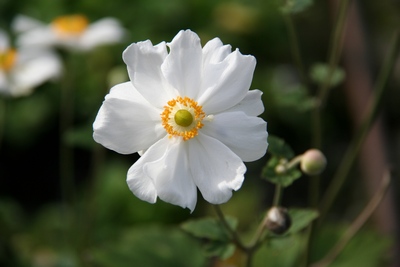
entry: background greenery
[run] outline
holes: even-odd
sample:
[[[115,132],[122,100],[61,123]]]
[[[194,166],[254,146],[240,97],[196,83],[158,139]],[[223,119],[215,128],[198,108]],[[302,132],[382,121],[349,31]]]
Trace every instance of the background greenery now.
[[[228,266],[229,261],[224,262],[207,259],[198,242],[180,230],[177,226],[188,219],[215,215],[211,207],[199,196],[197,209],[193,213],[160,201],[153,205],[141,201],[131,194],[125,182],[127,169],[137,160],[137,155],[124,156],[104,149],[92,140],[92,124],[105,95],[112,85],[127,79],[121,55],[126,46],[133,42],[149,39],[155,44],[161,41],[170,41],[180,29],[191,29],[199,34],[203,42],[218,36],[224,43],[256,57],[257,61],[252,87],[262,90],[265,111],[262,116],[268,123],[268,133],[284,138],[298,155],[312,146],[311,133],[311,110],[316,86],[301,88],[291,52],[291,44],[281,8],[284,1],[247,0],[227,1],[203,0],[115,0],[111,1],[99,0],[0,0],[0,26],[9,32],[12,19],[18,14],[26,14],[48,23],[59,14],[84,13],[92,21],[110,16],[119,19],[129,34],[123,43],[94,49],[87,53],[62,53],[66,71],[61,82],[41,85],[31,96],[14,99],[2,97],[0,105],[2,116],[0,154],[0,266],[11,266]],[[304,65],[308,73],[315,62],[326,62],[333,22],[330,1],[315,1],[312,5],[292,17],[297,31]],[[223,208],[226,213],[239,219],[239,228],[244,234],[255,226],[263,211],[271,205],[274,187],[259,177],[269,155],[262,159],[249,164],[244,185]],[[367,1],[358,1],[366,34],[370,68],[374,80],[381,65],[392,31],[400,25],[400,3],[396,1]],[[328,159],[328,167],[321,177],[321,188],[325,188],[334,172],[353,133],[348,104],[344,100],[344,87],[340,84],[332,90],[324,112],[324,141],[323,150]],[[319,259],[338,238],[366,201],[359,172],[355,167],[331,213],[327,225],[318,236],[312,258]],[[368,224],[332,266],[388,266],[390,246],[395,243],[395,236],[384,236],[376,225]],[[400,151],[399,70],[397,65],[384,96],[383,115],[388,156],[393,168],[397,168]],[[256,266],[298,266],[298,252],[303,245],[301,236],[294,236],[269,249],[263,248],[256,259]],[[60,142],[64,142],[74,149],[75,206],[73,210],[62,203],[59,157]],[[60,137],[60,87],[67,84],[74,93],[73,127]],[[287,206],[307,207],[307,193],[308,178],[298,180],[285,191],[283,203]]]

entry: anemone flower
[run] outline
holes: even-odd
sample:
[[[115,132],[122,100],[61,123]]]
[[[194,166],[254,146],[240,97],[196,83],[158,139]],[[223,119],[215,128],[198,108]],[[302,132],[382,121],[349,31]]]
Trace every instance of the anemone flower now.
[[[34,88],[47,81],[53,79],[57,78],[61,75],[62,68],[60,60],[56,54],[46,49],[40,48],[34,48],[26,47],[18,49],[11,47],[9,37],[4,31],[0,30],[0,93],[16,97],[30,94]]]
[[[254,56],[243,55],[237,50],[233,51],[229,45],[223,45],[220,39],[216,38],[210,41],[202,47],[198,35],[190,30],[178,32],[170,43],[163,42],[154,46],[149,40],[132,44],[123,52],[123,60],[127,65],[130,81],[114,86],[106,96],[94,122],[94,140],[107,148],[122,154],[138,152],[142,156],[128,169],[127,180],[129,188],[139,198],[154,204],[157,198],[193,211],[197,201],[197,187],[206,201],[215,204],[224,203],[231,198],[233,190],[238,190],[242,185],[246,168],[243,161],[253,161],[262,157],[267,151],[267,139],[266,122],[258,117],[264,110],[260,90],[249,90],[256,63]]]
[[[120,42],[125,35],[125,31],[118,20],[114,18],[104,18],[90,24],[86,16],[78,14],[56,17],[51,23],[46,24],[25,15],[18,15],[13,22],[13,28],[15,32],[20,33],[16,43],[21,46],[54,46],[63,47],[71,50],[86,51],[91,50],[98,46],[108,44],[112,44]]]

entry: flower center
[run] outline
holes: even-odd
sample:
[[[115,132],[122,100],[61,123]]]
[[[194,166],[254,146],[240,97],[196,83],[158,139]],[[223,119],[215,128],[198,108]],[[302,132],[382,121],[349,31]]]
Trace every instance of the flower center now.
[[[194,138],[198,134],[198,130],[203,127],[202,121],[205,117],[205,113],[203,111],[201,106],[197,102],[190,98],[186,97],[178,97],[174,99],[169,101],[168,101],[166,106],[164,106],[164,110],[161,114],[162,124],[165,129],[169,135],[169,137],[177,136],[178,137],[182,137],[184,141]]]
[[[82,34],[86,29],[88,25],[88,20],[85,16],[77,14],[78,15],[69,15],[57,17],[52,23],[52,25],[57,34],[64,35],[71,35],[76,36]]]
[[[0,52],[0,70],[9,71],[15,64],[17,53],[15,49],[9,49],[2,52]]]
[[[177,125],[185,127],[187,127],[191,125],[193,121],[193,118],[192,113],[185,109],[181,109],[176,112],[174,116],[174,119]]]

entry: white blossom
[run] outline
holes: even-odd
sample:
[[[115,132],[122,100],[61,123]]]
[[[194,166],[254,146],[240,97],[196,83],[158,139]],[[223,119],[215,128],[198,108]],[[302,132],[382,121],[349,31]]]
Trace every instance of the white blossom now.
[[[16,43],[20,46],[55,46],[62,47],[73,50],[83,51],[87,51],[101,45],[110,44],[121,42],[126,32],[117,19],[109,17],[90,23],[86,16],[78,14],[62,16],[55,18],[51,23],[47,24],[30,17],[23,15],[18,15],[13,22],[13,28],[15,32],[20,33]]]
[[[47,81],[58,78],[61,74],[62,70],[61,62],[58,56],[50,50],[42,48],[26,47],[16,49],[10,45],[10,41],[8,36],[4,31],[0,30],[0,93],[13,96],[15,97],[30,94],[34,88]]]
[[[139,198],[154,204],[157,198],[193,211],[197,201],[197,187],[207,202],[219,204],[229,201],[233,190],[238,190],[242,185],[246,168],[243,161],[253,161],[262,157],[268,148],[267,139],[266,122],[258,117],[264,110],[260,90],[249,90],[256,63],[254,56],[240,54],[238,50],[232,51],[230,45],[223,45],[220,39],[215,38],[202,47],[197,33],[187,30],[180,31],[170,43],[163,42],[154,46],[149,40],[132,44],[123,53],[123,61],[127,64],[130,81],[114,86],[106,97],[93,124],[95,141],[110,149],[122,154],[138,152],[142,156],[128,171],[127,182],[131,191]]]

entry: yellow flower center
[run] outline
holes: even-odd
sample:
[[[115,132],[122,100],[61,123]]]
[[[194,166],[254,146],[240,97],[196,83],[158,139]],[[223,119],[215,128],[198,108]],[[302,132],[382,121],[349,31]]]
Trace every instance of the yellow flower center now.
[[[7,71],[9,71],[14,65],[16,60],[17,54],[16,50],[14,49],[9,49],[2,52],[0,52],[0,70]]]
[[[198,105],[198,103],[192,99],[187,97],[178,97],[168,102],[161,114],[162,124],[165,129],[169,135],[169,137],[177,136],[178,137],[182,137],[184,141],[188,140],[197,136],[199,129],[203,127],[202,121],[205,117],[205,114],[202,109],[202,106]]]
[[[57,17],[52,23],[53,28],[57,34],[63,35],[66,36],[77,36],[83,33],[86,29],[89,23],[87,18],[86,17],[82,15],[77,14],[75,15],[69,15]]]

